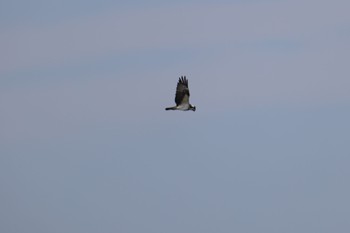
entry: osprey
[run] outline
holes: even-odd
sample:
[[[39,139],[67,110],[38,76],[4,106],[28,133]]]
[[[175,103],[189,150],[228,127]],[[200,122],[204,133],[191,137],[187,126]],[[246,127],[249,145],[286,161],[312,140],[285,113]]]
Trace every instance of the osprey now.
[[[196,109],[196,107],[191,105],[189,102],[190,93],[189,90],[188,85],[188,81],[186,78],[186,76],[181,76],[177,84],[175,99],[176,106],[167,108],[164,110],[179,110],[186,111],[190,110],[195,111]]]

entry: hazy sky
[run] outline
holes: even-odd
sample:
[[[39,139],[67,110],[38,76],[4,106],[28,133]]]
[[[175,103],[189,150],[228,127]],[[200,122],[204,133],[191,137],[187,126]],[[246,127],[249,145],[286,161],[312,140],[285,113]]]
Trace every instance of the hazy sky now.
[[[134,1],[125,3],[109,0],[78,0],[46,1],[2,0],[0,4],[0,232],[9,233],[181,233],[312,233],[350,232],[350,17],[348,0],[310,0]],[[173,105],[177,78],[182,75],[188,76],[191,93],[191,103],[197,106],[197,112],[164,111],[165,107]]]

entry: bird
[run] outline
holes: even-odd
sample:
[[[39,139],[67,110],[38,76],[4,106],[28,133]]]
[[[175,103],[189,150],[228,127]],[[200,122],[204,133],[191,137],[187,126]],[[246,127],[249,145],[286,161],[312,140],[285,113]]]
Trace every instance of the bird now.
[[[178,81],[176,90],[175,99],[176,106],[172,107],[168,107],[164,109],[167,110],[176,110],[187,111],[189,110],[196,111],[196,106],[192,106],[189,102],[190,92],[189,93],[188,82],[186,76],[181,76]]]

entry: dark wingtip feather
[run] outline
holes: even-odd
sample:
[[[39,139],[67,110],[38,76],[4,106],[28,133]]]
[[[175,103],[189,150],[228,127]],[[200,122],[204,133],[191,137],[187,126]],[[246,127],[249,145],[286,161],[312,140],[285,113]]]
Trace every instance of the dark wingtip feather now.
[[[187,76],[181,76],[179,79],[179,83],[181,83],[187,86],[185,87],[188,87],[188,81],[186,77]]]

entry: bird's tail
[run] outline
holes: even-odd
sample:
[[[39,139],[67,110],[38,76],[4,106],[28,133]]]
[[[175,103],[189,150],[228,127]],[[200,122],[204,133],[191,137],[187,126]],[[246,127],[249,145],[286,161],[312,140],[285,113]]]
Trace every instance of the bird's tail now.
[[[168,107],[164,109],[166,110],[175,110],[176,109],[175,105],[174,107]]]

